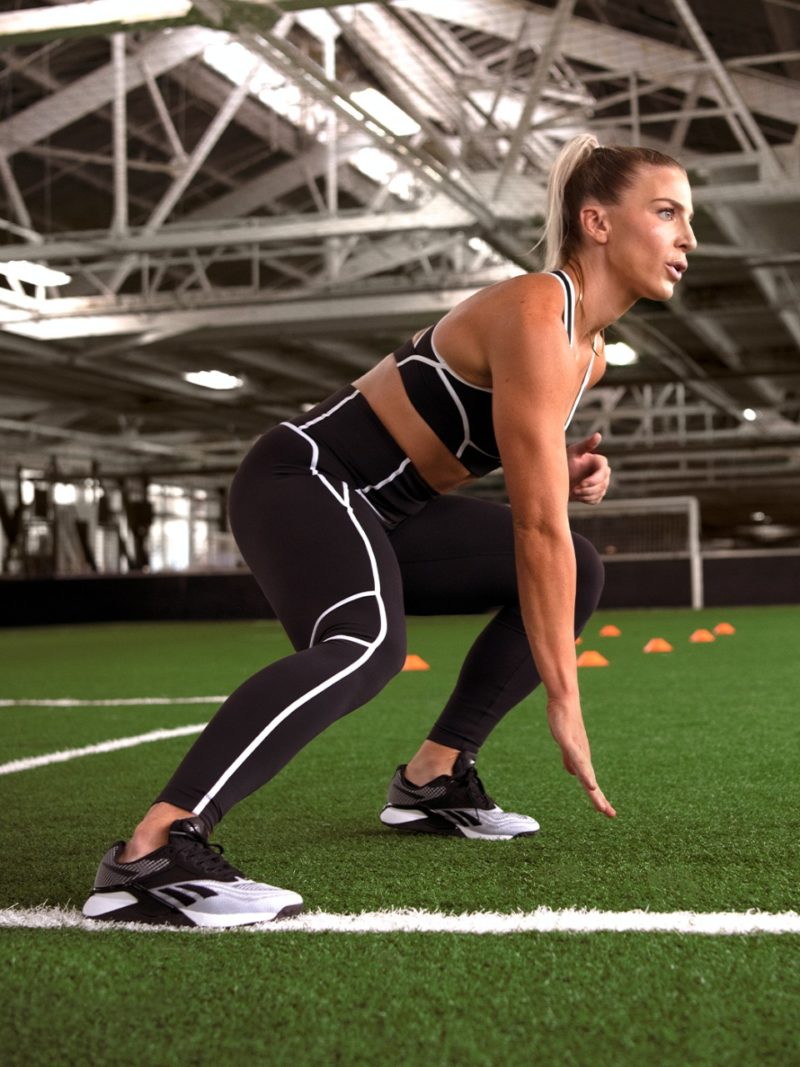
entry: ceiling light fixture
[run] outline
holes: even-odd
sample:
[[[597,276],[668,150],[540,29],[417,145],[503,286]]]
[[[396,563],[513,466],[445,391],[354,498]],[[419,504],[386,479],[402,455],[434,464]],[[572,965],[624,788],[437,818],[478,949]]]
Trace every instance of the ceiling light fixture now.
[[[754,409],[747,407],[742,412],[742,416],[745,420],[750,421],[755,421],[758,417],[757,413]]]
[[[15,280],[19,282],[24,282],[39,287],[54,287],[68,284],[72,279],[70,275],[58,270],[52,269],[43,265],[24,260],[20,261],[10,261],[0,262],[0,274],[4,274],[9,281]]]
[[[605,356],[607,364],[614,366],[626,366],[634,364],[639,361],[638,353],[631,347],[623,342],[615,342],[605,346]]]
[[[239,388],[244,384],[243,379],[219,370],[201,371],[184,373],[183,378],[189,383],[213,390],[231,390]]]

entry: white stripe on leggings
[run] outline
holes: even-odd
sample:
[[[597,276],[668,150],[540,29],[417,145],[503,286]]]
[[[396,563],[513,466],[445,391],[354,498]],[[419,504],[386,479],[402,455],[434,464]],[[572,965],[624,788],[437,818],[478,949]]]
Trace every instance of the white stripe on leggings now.
[[[308,647],[312,647],[315,643],[317,633],[320,623],[325,617],[338,608],[355,600],[374,596],[374,591],[370,590],[351,595],[337,602],[326,609],[320,614],[313,627]]]
[[[325,643],[329,641],[337,640],[346,641],[366,647],[370,647],[370,642],[365,640],[348,635],[332,635],[324,639],[322,643]]]
[[[311,437],[292,424],[286,424],[312,445],[311,472],[343,506],[366,548],[374,583],[373,591],[379,611],[379,631],[375,640],[368,645],[362,655],[353,663],[300,696],[285,708],[258,734],[212,786],[194,809],[195,814],[201,814],[232,776],[274,730],[298,709],[320,694],[359,669],[368,661],[383,642],[388,631],[386,610],[381,594],[380,575],[372,547],[366,534],[354,513],[349,497],[349,489],[346,483],[342,483],[344,492],[341,496],[317,469],[318,447]]]
[[[313,425],[329,417],[345,404],[353,400],[359,394],[357,390],[348,395],[339,402],[333,407],[319,416],[301,424],[301,428],[305,428]],[[284,423],[284,425],[293,425],[290,423]]]

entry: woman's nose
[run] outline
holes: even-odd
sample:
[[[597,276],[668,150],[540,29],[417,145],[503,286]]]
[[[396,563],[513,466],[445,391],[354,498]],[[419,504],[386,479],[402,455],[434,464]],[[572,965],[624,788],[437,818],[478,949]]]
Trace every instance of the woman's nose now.
[[[688,253],[697,248],[697,241],[692,228],[691,225],[687,224],[685,233],[681,237],[679,241],[679,246]]]

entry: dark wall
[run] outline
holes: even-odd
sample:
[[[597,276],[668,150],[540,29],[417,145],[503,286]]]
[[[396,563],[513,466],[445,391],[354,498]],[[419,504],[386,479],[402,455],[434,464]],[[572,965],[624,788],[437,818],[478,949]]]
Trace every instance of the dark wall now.
[[[232,619],[273,617],[253,577],[247,572],[239,574],[179,574],[75,577],[55,579],[0,579],[0,627],[85,622],[203,619]]]
[[[688,560],[623,561],[605,559],[605,584],[599,607],[606,608],[649,607],[678,607],[691,605],[690,569]]]
[[[712,558],[704,561],[704,576],[705,598],[708,606],[720,606],[750,604],[787,604],[800,603],[800,551],[795,555],[783,554],[754,556],[739,558]]]
[[[110,621],[269,618],[273,615],[250,573],[233,574],[227,573],[74,577],[57,579],[0,579],[0,627]],[[705,603],[709,606],[800,603],[800,553],[793,555],[768,555],[705,559],[704,564]],[[679,607],[690,605],[689,561],[680,560],[622,561],[606,560],[606,586],[600,604],[600,608],[649,607]]]

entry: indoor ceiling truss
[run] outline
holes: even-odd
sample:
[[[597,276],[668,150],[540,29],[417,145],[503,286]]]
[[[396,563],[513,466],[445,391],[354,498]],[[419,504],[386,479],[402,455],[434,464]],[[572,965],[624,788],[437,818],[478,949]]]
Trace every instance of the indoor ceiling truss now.
[[[354,377],[408,333],[481,286],[536,268],[547,171],[565,139],[591,129],[605,142],[640,143],[681,156],[693,180],[700,247],[673,303],[637,307],[608,337],[632,344],[641,355],[637,368],[613,368],[577,414],[575,433],[601,428],[621,485],[644,485],[644,456],[652,460],[649,491],[681,491],[751,479],[796,477],[800,444],[800,230],[800,18],[758,2],[773,48],[715,47],[715,28],[697,20],[691,0],[668,0],[671,34],[638,32],[614,22],[615,4],[516,0],[397,0],[367,3],[212,0],[154,2],[152,22],[121,22],[105,4],[59,4],[0,15],[2,74],[9,104],[0,120],[0,235],[3,260],[31,260],[68,274],[70,282],[34,285],[0,275],[0,442],[6,466],[42,464],[56,452],[66,465],[105,458],[132,469],[231,467],[250,437]],[[236,394],[212,394],[182,379],[201,364],[239,375],[246,384]]]

